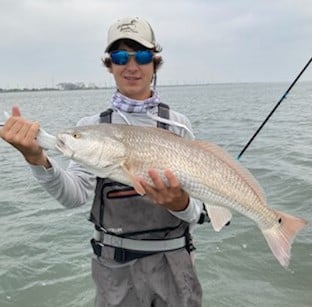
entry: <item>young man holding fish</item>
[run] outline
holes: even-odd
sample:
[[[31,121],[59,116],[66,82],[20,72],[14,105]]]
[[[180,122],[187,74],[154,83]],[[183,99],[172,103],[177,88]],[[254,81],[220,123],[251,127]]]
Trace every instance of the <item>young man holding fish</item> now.
[[[30,165],[34,175],[47,191],[66,207],[82,206],[95,191],[90,219],[95,225],[94,237],[91,241],[94,252],[92,263],[92,273],[96,286],[95,307],[114,306],[185,306],[201,306],[202,291],[191,258],[192,244],[189,229],[198,222],[203,210],[202,202],[192,198],[181,188],[179,180],[169,168],[161,174],[151,167],[148,171],[149,180],[129,177],[136,190],[115,180],[97,177],[77,163],[71,161],[66,171],[62,169],[37,145],[36,138],[40,125],[22,118],[19,109],[15,107],[12,111],[12,115],[0,133],[1,137],[19,150]],[[112,98],[112,111],[81,119],[77,126],[100,124],[104,122],[142,126],[149,126],[166,128],[183,137],[188,137],[191,132],[190,123],[185,116],[163,106],[159,96],[155,89],[157,71],[163,60],[159,55],[161,48],[156,42],[154,33],[149,23],[142,18],[122,18],[113,24],[108,31],[107,55],[103,60],[104,64],[114,77],[117,89]],[[169,126],[162,122],[162,117],[169,117]],[[150,87],[154,80],[154,90]]]

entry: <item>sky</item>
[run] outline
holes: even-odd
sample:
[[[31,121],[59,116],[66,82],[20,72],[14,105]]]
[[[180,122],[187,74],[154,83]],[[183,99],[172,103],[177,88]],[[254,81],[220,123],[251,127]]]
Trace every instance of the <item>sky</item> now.
[[[141,0],[0,0],[0,88],[13,88],[52,87],[61,82],[83,82],[87,85],[93,83],[99,86],[109,86],[114,84],[113,79],[101,62],[106,44],[108,27],[119,18],[127,16],[139,16],[149,21],[153,28],[158,42],[163,48],[162,55],[164,63],[158,74],[158,84],[250,82],[267,82],[292,81],[312,56],[312,0],[159,0],[155,1]],[[312,80],[312,63],[300,80],[303,81]]]

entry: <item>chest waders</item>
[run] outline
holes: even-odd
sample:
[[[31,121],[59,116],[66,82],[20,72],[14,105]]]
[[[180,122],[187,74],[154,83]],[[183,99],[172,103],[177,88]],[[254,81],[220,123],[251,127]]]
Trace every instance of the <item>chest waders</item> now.
[[[185,248],[190,252],[195,249],[192,243],[192,239],[189,230],[189,224],[173,215],[166,209],[153,203],[148,197],[139,195],[132,187],[104,178],[98,178],[95,191],[95,195],[90,215],[90,221],[95,224],[95,229],[94,236],[91,240],[91,245],[96,256],[101,257],[103,249],[107,246],[114,249],[114,260],[121,263],[127,262],[135,259],[162,252],[170,251]],[[100,114],[100,123],[112,123],[113,109],[109,109]],[[169,119],[169,107],[161,102],[158,106],[158,117]],[[157,122],[157,128],[168,129],[168,125],[161,122]]]

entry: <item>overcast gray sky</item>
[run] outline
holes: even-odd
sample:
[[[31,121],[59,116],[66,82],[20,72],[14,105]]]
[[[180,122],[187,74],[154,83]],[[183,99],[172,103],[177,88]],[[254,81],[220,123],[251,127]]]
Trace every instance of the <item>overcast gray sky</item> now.
[[[99,85],[108,85],[114,83],[111,75],[105,70],[100,61],[105,47],[107,29],[112,22],[121,17],[128,16],[138,16],[146,18],[151,24],[156,34],[156,38],[163,48],[162,56],[165,62],[159,73],[158,79],[160,84],[210,82],[292,81],[312,55],[312,0],[159,0],[155,1],[139,0],[0,0],[0,88],[53,86],[61,81],[95,83]],[[312,80],[312,65],[303,75],[302,80]]]

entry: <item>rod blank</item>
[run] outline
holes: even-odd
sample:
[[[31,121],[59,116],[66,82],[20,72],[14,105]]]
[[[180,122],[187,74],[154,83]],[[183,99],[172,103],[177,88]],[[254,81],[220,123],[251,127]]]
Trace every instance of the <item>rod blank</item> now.
[[[237,160],[239,160],[244,153],[261,130],[279,106],[281,103],[286,97],[303,73],[305,71],[312,61],[312,56],[310,59],[298,75],[286,91],[269,114],[257,130],[250,139],[242,150],[237,157]]]

